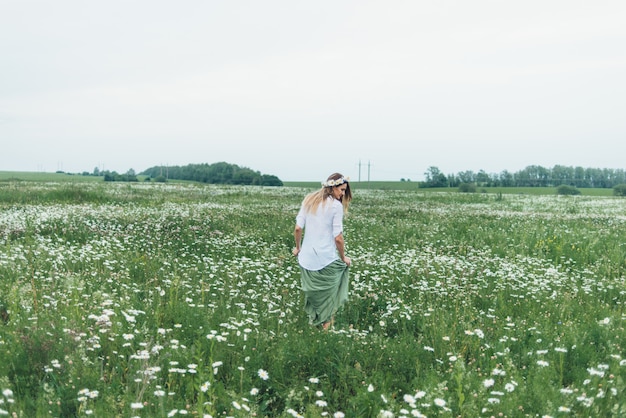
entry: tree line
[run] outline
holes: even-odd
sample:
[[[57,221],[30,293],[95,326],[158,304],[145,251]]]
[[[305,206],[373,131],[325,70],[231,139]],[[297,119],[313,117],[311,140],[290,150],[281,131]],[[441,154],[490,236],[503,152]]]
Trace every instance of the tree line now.
[[[203,183],[216,184],[249,185],[272,186],[283,186],[283,183],[277,176],[260,173],[249,168],[223,162],[210,164],[206,163],[198,164],[190,164],[183,166],[155,166],[147,169],[139,174],[147,176],[155,181],[166,181],[169,179],[194,181]]]
[[[510,172],[505,170],[497,174],[491,174],[481,170],[477,172],[465,171],[454,174],[444,174],[437,166],[432,166],[424,173],[426,181],[420,182],[420,187],[458,187],[464,184],[473,184],[479,187],[557,187],[561,185],[567,185],[580,188],[612,188],[618,185],[626,183],[626,172],[622,169],[612,169],[588,168],[557,165],[551,168],[547,168],[535,165],[531,165],[517,172]]]

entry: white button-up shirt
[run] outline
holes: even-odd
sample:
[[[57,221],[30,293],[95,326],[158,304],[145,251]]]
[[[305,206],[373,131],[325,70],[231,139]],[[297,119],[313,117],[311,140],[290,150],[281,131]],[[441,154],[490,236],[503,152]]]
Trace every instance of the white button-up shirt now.
[[[297,225],[304,230],[304,235],[300,252],[298,255],[298,261],[301,266],[308,270],[315,271],[320,270],[339,258],[334,238],[343,232],[343,207],[342,203],[332,197],[328,197],[326,201],[320,204],[316,213],[307,212],[302,206],[297,214],[296,221]]]

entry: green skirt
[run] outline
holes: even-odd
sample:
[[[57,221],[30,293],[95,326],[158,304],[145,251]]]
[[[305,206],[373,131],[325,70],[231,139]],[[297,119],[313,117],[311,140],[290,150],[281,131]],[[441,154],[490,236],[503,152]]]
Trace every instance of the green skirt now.
[[[340,260],[336,260],[322,269],[317,271],[311,271],[300,267],[301,273],[301,284],[304,295],[304,309],[309,318],[309,322],[314,325],[319,325],[331,320],[333,316],[346,301],[348,297],[349,279],[349,266]]]

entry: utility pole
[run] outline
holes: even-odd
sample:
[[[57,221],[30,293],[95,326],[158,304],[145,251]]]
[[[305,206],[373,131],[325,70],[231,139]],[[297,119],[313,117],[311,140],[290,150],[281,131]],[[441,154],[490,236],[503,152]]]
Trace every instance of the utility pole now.
[[[359,158],[358,169],[358,181],[360,184],[361,180],[361,161]]]
[[[370,181],[370,162],[368,159],[368,185]]]

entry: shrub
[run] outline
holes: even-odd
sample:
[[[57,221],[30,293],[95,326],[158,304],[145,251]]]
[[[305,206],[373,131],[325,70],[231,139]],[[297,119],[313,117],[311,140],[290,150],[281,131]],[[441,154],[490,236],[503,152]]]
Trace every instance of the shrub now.
[[[461,183],[458,188],[458,191],[464,193],[475,193],[477,189],[475,184],[471,183]]]
[[[561,185],[557,187],[557,194],[560,195],[580,195],[581,193],[579,189],[574,186],[568,185]]]
[[[613,195],[616,196],[626,196],[626,184],[619,184],[613,187]]]

